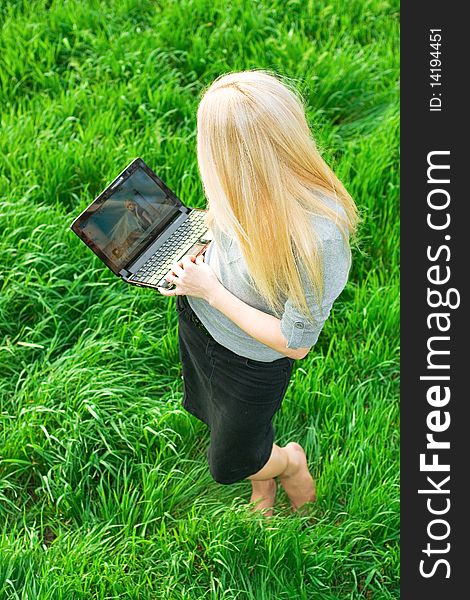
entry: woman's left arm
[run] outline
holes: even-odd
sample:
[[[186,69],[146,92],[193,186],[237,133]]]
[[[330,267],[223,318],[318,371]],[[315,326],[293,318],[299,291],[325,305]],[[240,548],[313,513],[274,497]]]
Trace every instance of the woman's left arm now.
[[[211,267],[204,262],[202,256],[198,256],[194,261],[194,256],[190,257],[186,256],[179,263],[172,266],[171,275],[167,276],[167,280],[176,285],[175,289],[169,290],[158,288],[161,293],[166,296],[183,295],[189,295],[203,298],[213,307],[217,309],[253,338],[288,357],[295,359],[303,359],[311,348],[287,349],[287,340],[281,331],[279,319],[247,304],[233,294],[221,284]]]

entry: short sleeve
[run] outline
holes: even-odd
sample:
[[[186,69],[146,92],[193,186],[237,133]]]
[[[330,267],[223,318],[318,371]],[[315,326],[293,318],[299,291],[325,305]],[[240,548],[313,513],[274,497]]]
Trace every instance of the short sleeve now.
[[[307,303],[313,315],[313,321],[306,318],[293,304],[289,298],[285,303],[280,325],[281,331],[287,341],[287,349],[311,348],[317,341],[324,324],[329,316],[334,302],[346,285],[351,264],[351,256],[349,245],[341,238],[323,240],[323,258],[324,292],[320,308],[314,297],[312,286],[306,283],[306,276],[301,272]]]

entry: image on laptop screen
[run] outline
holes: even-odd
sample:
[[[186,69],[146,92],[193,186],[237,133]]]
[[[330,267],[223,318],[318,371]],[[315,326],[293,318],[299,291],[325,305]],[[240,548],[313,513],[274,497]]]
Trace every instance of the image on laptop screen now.
[[[177,205],[174,200],[169,197],[146,172],[139,168],[128,178],[86,219],[80,224],[80,228],[90,241],[115,265],[118,270],[125,266],[152,233],[154,238],[166,223],[178,212]]]

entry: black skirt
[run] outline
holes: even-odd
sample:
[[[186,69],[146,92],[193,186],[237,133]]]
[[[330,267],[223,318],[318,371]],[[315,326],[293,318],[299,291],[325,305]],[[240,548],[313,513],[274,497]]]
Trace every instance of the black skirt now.
[[[216,483],[227,484],[238,482],[259,471],[269,460],[274,441],[275,431],[272,421],[280,407],[290,381],[294,360],[286,357],[269,362],[258,361],[238,355],[214,340],[201,323],[190,306],[185,296],[177,295],[176,300],[178,324],[179,354],[182,366],[184,392],[182,405],[190,413],[206,424],[210,430],[210,443],[207,449],[207,456],[210,472]]]

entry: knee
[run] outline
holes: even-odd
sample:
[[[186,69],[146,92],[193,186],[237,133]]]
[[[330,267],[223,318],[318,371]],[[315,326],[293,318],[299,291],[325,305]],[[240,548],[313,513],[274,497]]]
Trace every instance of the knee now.
[[[214,481],[219,484],[228,485],[240,482],[247,479],[247,475],[251,474],[249,467],[245,468],[242,466],[236,466],[230,458],[226,457],[224,458],[211,455],[208,455],[208,461],[209,471]]]
[[[212,477],[215,482],[224,485],[228,485],[234,483],[242,479],[230,479],[228,476],[227,469],[222,465],[213,462],[209,462],[209,470]]]

